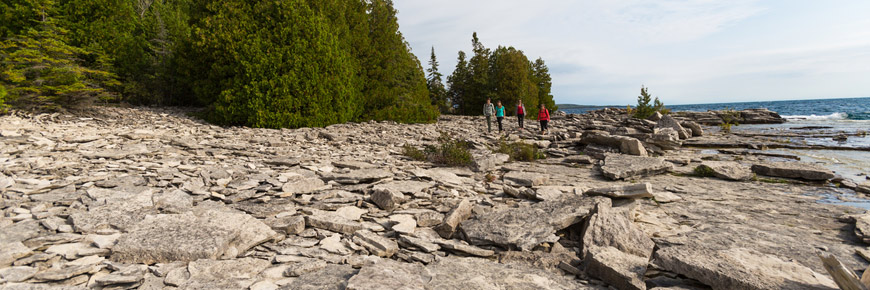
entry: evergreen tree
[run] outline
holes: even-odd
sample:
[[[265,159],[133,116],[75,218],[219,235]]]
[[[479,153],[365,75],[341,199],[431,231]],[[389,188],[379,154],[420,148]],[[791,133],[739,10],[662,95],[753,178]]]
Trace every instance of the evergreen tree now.
[[[645,119],[651,116],[656,112],[660,112],[667,113],[668,111],[660,101],[658,97],[653,100],[651,96],[648,92],[648,88],[642,86],[641,91],[641,95],[637,99],[637,105],[634,111],[634,117],[636,118]],[[650,104],[651,101],[654,104]]]
[[[370,0],[368,9],[369,22],[369,45],[360,58],[366,72],[362,94],[365,100],[363,120],[393,120],[401,122],[434,122],[438,115],[438,108],[432,105],[426,85],[426,78],[418,59],[410,52],[410,48],[400,31],[392,1],[388,0]]]
[[[447,91],[443,84],[442,77],[443,76],[438,70],[438,62],[435,54],[434,47],[432,47],[429,65],[431,66],[427,70],[428,73],[427,84],[432,104],[438,106],[440,112],[445,113],[449,112],[450,105],[449,105],[447,97]]]
[[[0,69],[2,73],[2,84],[8,88],[7,102],[16,107],[28,110],[56,110],[64,108],[79,108],[98,99],[108,100],[115,96],[105,89],[117,85],[114,75],[105,71],[82,66],[80,56],[89,55],[85,50],[67,44],[65,37],[66,31],[58,26],[57,21],[53,14],[56,8],[55,2],[51,0],[34,0],[30,2],[35,25],[26,29],[22,34],[5,39],[0,45],[0,54],[3,60]]]
[[[359,92],[353,87],[356,68],[349,52],[341,48],[341,43],[333,33],[328,17],[312,9],[305,0],[251,2],[243,0],[215,1],[198,2],[195,12],[199,14],[194,24],[189,58],[193,59],[187,71],[195,81],[193,85],[195,93],[203,103],[213,105],[207,118],[220,124],[275,128],[287,127],[320,126],[351,121],[358,115],[360,104]]]
[[[452,109],[456,112],[461,113],[465,112],[467,106],[466,99],[471,74],[468,63],[466,59],[466,55],[464,51],[459,51],[458,54],[456,67],[451,75],[447,79],[448,87],[449,85],[448,96]]]
[[[5,114],[7,113],[8,107],[6,104],[7,93],[4,86],[0,84],[0,115]]]
[[[527,109],[532,109],[536,107],[539,102],[538,95],[538,89],[530,73],[531,67],[529,61],[523,52],[512,47],[506,47],[500,46],[493,51],[490,58],[491,68],[490,72],[492,93],[493,101],[500,101],[505,105],[510,115],[514,113],[518,100],[522,100]]]
[[[478,37],[475,31],[472,36],[472,45],[474,54],[469,61],[470,75],[469,85],[465,99],[466,104],[463,108],[462,114],[471,115],[477,115],[481,114],[483,105],[486,99],[492,97],[491,93],[489,72],[490,70],[490,57],[491,51],[483,46]]]
[[[551,93],[552,83],[552,79],[549,73],[549,70],[542,58],[538,58],[532,65],[533,70],[532,74],[536,84],[538,95],[538,103],[543,103],[549,111],[554,111],[558,109]],[[535,107],[539,109],[539,106]]]

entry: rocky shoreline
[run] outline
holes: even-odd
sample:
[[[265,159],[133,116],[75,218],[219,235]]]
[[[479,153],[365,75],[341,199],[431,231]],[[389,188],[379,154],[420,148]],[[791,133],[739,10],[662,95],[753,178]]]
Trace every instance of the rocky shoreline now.
[[[823,194],[870,193],[870,185],[852,182],[823,167],[764,151],[769,136],[723,134],[708,126],[723,121],[716,112],[657,116],[650,120],[629,119],[624,110],[606,109],[579,115],[554,115],[549,136],[517,130],[513,118],[506,119],[507,134],[486,134],[482,117],[441,116],[438,123],[409,125],[390,122],[372,122],[290,130],[227,128],[206,124],[175,108],[97,108],[86,116],[57,114],[0,116],[0,288],[9,289],[247,289],[670,289],[837,289],[818,255],[836,256],[848,270],[861,273],[867,266],[870,217],[858,208],[819,203]],[[475,165],[468,167],[439,167],[401,155],[403,147],[435,144],[441,131],[470,143]],[[491,150],[501,139],[537,145],[549,158],[534,162],[511,162]],[[741,111],[741,124],[784,122],[774,111]],[[720,148],[713,155],[698,147]]]

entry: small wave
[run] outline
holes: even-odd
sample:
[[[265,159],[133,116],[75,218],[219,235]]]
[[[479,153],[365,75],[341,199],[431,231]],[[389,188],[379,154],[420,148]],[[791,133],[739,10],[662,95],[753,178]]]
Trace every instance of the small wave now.
[[[836,112],[838,113],[833,113],[829,115],[814,115],[816,114],[808,115],[793,115],[781,116],[786,119],[797,120],[844,120],[849,118],[849,114],[840,112]]]

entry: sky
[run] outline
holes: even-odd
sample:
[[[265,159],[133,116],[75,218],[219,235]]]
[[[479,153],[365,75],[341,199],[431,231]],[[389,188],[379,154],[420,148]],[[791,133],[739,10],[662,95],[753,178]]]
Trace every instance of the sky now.
[[[485,47],[512,46],[521,50],[531,59],[544,58],[553,79],[553,95],[558,104],[619,105],[635,104],[642,85],[666,104],[687,104],[858,97],[870,97],[870,0],[788,0],[772,1],[750,0],[566,0],[519,1],[510,0],[395,0],[400,30],[424,66],[428,67],[430,49],[434,47],[441,72],[447,77],[455,67],[458,50],[471,54],[471,34],[475,31]]]

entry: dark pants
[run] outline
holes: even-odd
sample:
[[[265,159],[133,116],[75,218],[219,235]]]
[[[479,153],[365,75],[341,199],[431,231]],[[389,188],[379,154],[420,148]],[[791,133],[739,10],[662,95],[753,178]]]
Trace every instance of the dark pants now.
[[[498,127],[498,129],[500,132],[503,131],[502,120],[503,122],[504,117],[497,117]]]
[[[517,115],[518,119],[519,128],[524,128],[524,114],[519,114]]]
[[[548,130],[548,120],[540,120],[540,124],[541,130],[542,132]]]

